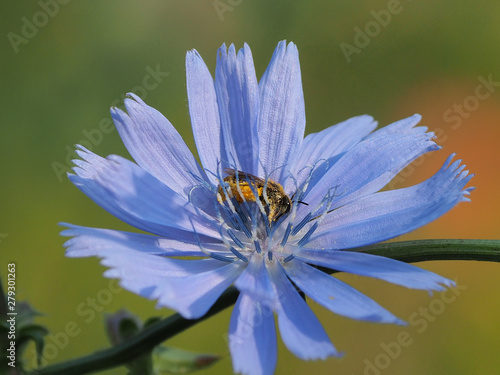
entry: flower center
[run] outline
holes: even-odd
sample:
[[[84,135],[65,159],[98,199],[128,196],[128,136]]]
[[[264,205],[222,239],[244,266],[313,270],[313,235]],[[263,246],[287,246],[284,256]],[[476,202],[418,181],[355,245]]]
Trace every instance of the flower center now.
[[[220,224],[220,234],[222,240],[230,251],[223,254],[210,252],[210,257],[229,262],[238,259],[247,262],[254,252],[266,254],[270,260],[275,256],[282,261],[293,259],[293,250],[302,247],[307,242],[318,226],[319,221],[328,211],[329,205],[324,203],[329,199],[324,199],[317,208],[297,220],[297,208],[299,203],[308,204],[297,200],[302,190],[298,191],[290,198],[280,184],[268,178],[263,179],[250,174],[232,169],[225,169],[227,177],[218,176],[219,184],[216,190],[216,198],[215,207],[218,220]]]
[[[221,238],[229,251],[222,253],[207,252],[211,257],[222,261],[231,262],[239,259],[247,263],[253,253],[264,253],[270,260],[275,256],[282,261],[293,258],[292,251],[293,245],[302,246],[318,226],[310,222],[313,217],[309,214],[295,226],[292,225],[296,216],[299,201],[292,198],[300,195],[296,192],[291,199],[279,183],[269,178],[264,179],[245,172],[232,169],[225,169],[226,177],[218,176],[219,184],[215,191],[215,212],[220,225],[219,230]]]
[[[270,179],[263,179],[250,174],[232,169],[225,169],[228,176],[223,179],[217,190],[217,199],[220,204],[224,204],[224,201],[233,200],[233,203],[243,204],[251,202],[260,202],[259,208],[263,210],[270,226],[273,226],[280,218],[291,210],[292,202],[280,184]]]

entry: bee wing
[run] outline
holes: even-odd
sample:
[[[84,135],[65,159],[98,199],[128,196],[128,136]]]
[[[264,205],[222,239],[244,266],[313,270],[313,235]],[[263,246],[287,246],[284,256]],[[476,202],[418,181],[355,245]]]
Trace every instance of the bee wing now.
[[[224,168],[224,173],[230,176],[235,176],[237,171],[235,169],[229,168]],[[238,172],[240,172],[239,170]]]
[[[228,176],[234,177],[238,179],[240,181],[247,181],[251,180],[258,184],[264,185],[265,184],[265,180],[252,174],[230,168],[225,168],[224,171]]]

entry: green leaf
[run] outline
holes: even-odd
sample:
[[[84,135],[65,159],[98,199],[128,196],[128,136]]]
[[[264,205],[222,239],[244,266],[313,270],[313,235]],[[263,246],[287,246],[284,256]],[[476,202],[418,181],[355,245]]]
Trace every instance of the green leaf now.
[[[202,354],[181,349],[164,346],[158,346],[153,351],[152,359],[153,359],[153,375],[178,374],[185,374],[206,368],[222,358],[219,356],[208,354]]]
[[[29,325],[33,323],[35,318],[39,316],[44,316],[44,314],[39,312],[32,307],[27,301],[22,301],[17,304],[16,308],[17,316],[17,325],[20,326]]]
[[[36,352],[38,365],[40,366],[44,347],[44,338],[49,332],[44,326],[32,323],[36,317],[43,315],[37,311],[27,301],[16,301],[15,311],[17,315],[8,316],[15,320],[16,331],[15,332],[15,338],[10,339],[4,339],[0,341],[0,348],[3,354],[13,340],[15,342],[17,366],[16,370],[18,374],[24,373],[22,357],[23,353],[30,341],[34,341]],[[10,329],[10,324],[6,318],[0,322],[0,335],[6,338]],[[0,310],[5,317],[7,313],[5,296],[0,281]],[[5,364],[5,357],[0,358],[0,368]]]
[[[23,351],[29,342],[29,341],[33,341],[35,344],[37,359],[38,366],[40,366],[42,358],[44,345],[44,336],[48,334],[49,332],[44,326],[33,324],[29,325],[26,325],[19,330],[19,338],[16,343],[18,348],[18,355],[21,356]]]
[[[143,325],[140,319],[126,309],[121,309],[113,314],[107,314],[105,317],[105,324],[108,337],[112,345],[115,346],[128,341],[143,329]],[[149,375],[152,373],[151,364],[151,357],[149,352],[147,352],[142,355],[132,358],[125,364],[129,370],[128,375]]]
[[[105,314],[105,322],[106,332],[110,341],[112,345],[117,345],[127,340],[131,337],[138,333],[142,328],[142,323],[139,318],[134,315],[126,309],[122,309],[113,314]]]

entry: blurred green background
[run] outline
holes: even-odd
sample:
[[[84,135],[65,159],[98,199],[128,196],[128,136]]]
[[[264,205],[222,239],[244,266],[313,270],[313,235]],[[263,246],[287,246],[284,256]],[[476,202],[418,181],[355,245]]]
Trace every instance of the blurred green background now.
[[[317,131],[355,115],[372,114],[382,126],[416,112],[423,115],[423,123],[435,131],[444,149],[416,162],[419,166],[407,168],[390,187],[412,186],[435,172],[450,153],[456,152],[474,173],[472,203],[463,203],[437,221],[403,238],[499,238],[500,210],[499,194],[500,82],[500,2],[459,1],[347,1],[223,0],[145,1],[111,0],[104,2],[44,0],[5,2],[0,5],[1,145],[0,274],[5,281],[7,261],[17,262],[18,300],[26,299],[46,315],[36,321],[48,326],[53,334],[62,333],[69,322],[75,322],[79,333],[54,353],[46,353],[51,364],[108,347],[103,328],[102,314],[126,307],[143,318],[169,315],[172,311],[155,309],[154,303],[117,289],[103,275],[97,259],[65,259],[57,222],[63,221],[88,226],[121,229],[130,229],[94,204],[64,177],[74,143],[91,142],[92,150],[103,156],[113,153],[129,156],[116,132],[110,125],[109,106],[119,104],[127,91],[136,91],[145,101],[166,115],[194,150],[187,105],[184,60],[186,51],[196,47],[213,73],[217,48],[223,43],[250,44],[259,78],[266,68],[277,42],[285,38],[299,47],[307,117],[307,133]],[[317,305],[312,306],[338,349],[346,352],[345,358],[314,362],[298,361],[280,342],[277,374],[493,374],[500,370],[500,297],[500,264],[450,261],[418,264],[457,281],[460,287],[455,299],[405,289],[369,279],[347,275],[338,275],[404,319],[412,319],[415,324],[405,327],[363,323],[335,316]],[[224,355],[224,359],[203,374],[230,374],[232,369],[225,339],[230,315],[230,309],[171,340],[171,345]],[[409,344],[391,357],[380,353],[406,331]],[[102,373],[125,374],[124,367]],[[34,358],[31,347],[25,358],[31,363]]]

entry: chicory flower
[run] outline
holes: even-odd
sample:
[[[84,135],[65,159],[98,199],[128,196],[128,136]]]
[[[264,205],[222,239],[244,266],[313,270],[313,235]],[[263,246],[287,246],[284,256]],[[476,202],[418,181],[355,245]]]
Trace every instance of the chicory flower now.
[[[214,80],[197,51],[188,52],[186,62],[189,109],[200,165],[170,122],[132,93],[125,101],[125,111],[112,107],[111,113],[122,140],[136,163],[115,155],[103,158],[80,146],[71,181],[95,202],[121,220],[149,234],[83,227],[68,224],[62,235],[74,237],[65,243],[68,257],[98,256],[108,268],[105,277],[119,278],[124,288],[147,298],[157,300],[158,306],[174,309],[186,318],[193,319],[203,316],[226,288],[233,284],[241,291],[230,320],[229,341],[234,370],[246,374],[272,374],[278,359],[274,313],[284,345],[302,360],[322,359],[339,354],[300,292],[333,312],[350,318],[373,322],[404,324],[401,320],[372,300],[340,280],[321,271],[319,267],[381,279],[408,288],[439,292],[454,284],[450,280],[409,264],[360,252],[356,248],[390,239],[429,223],[468,197],[471,188],[463,188],[472,176],[451,156],[434,176],[415,186],[388,191],[380,191],[400,171],[419,156],[439,148],[433,140],[434,134],[418,124],[421,116],[415,115],[376,130],[377,125],[371,116],[358,116],[305,137],[305,111],[298,52],[294,43],[280,42],[261,80],[257,81],[250,49],[247,45],[236,53],[234,46],[219,48]]]

